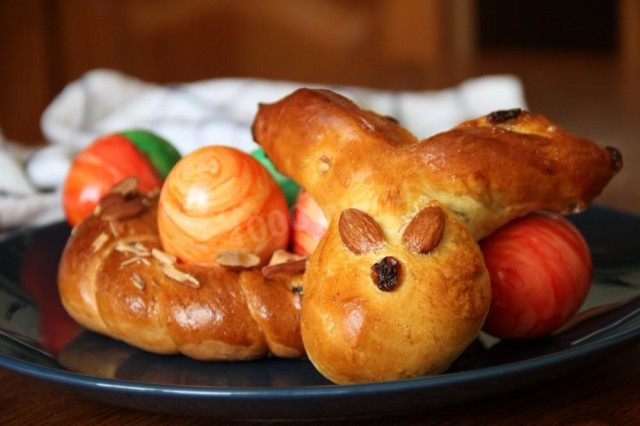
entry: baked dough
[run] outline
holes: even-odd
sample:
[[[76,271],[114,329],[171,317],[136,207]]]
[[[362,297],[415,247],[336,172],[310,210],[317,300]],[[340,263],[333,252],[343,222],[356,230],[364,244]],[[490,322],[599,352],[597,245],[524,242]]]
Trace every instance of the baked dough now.
[[[622,166],[621,154],[613,148],[603,148],[569,133],[542,116],[519,110],[500,111],[461,124],[451,130],[420,141],[392,119],[359,108],[347,98],[326,90],[301,89],[273,104],[261,104],[252,127],[253,135],[279,171],[293,178],[313,196],[329,219],[329,229],[310,258],[303,280],[304,293],[301,315],[301,332],[307,354],[319,371],[336,383],[356,383],[400,379],[443,372],[479,333],[490,304],[490,282],[477,241],[517,217],[541,209],[564,213],[576,212],[586,207]]]
[[[74,228],[62,254],[58,275],[58,287],[64,307],[75,320],[89,329],[126,342],[147,351],[164,354],[182,353],[195,359],[208,360],[234,360],[258,358],[270,353],[282,357],[304,357],[299,327],[300,290],[301,273],[274,274],[272,278],[266,280],[260,269],[239,270],[218,265],[182,264],[162,250],[157,225],[158,193],[141,194],[129,178],[101,200],[94,214]]]

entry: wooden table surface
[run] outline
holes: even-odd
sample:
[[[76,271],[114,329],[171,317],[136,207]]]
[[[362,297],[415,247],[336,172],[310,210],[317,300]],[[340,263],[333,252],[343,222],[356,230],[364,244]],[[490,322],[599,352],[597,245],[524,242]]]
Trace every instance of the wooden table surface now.
[[[640,425],[640,362],[640,343],[636,343],[604,358],[591,367],[559,380],[540,386],[469,404],[404,416],[373,419],[350,419],[339,422],[354,426],[358,424],[377,425],[399,424],[406,425],[525,425],[533,424],[554,425]],[[236,425],[246,423],[241,421],[184,417],[126,409],[87,400],[80,395],[59,388],[55,385],[28,377],[0,368],[0,424],[105,424],[121,425],[172,424],[177,422],[183,424]],[[310,421],[305,424],[319,424],[327,422]],[[269,422],[273,425],[281,422]]]

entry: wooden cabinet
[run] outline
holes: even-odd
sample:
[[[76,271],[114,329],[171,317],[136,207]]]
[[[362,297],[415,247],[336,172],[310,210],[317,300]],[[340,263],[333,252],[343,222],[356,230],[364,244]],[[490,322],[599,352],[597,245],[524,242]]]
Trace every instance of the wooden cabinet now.
[[[498,6],[499,0],[0,0],[0,127],[9,139],[31,144],[40,143],[39,119],[44,108],[64,86],[90,69],[106,67],[115,69],[152,82],[183,82],[226,76],[253,77],[314,83],[359,85],[384,88],[431,89],[446,86],[485,72],[496,56],[486,58],[477,46],[477,8]],[[626,92],[633,103],[640,87],[640,1],[620,0],[615,3],[618,17],[618,49],[610,57],[623,64],[630,86]],[[506,66],[490,72],[517,72],[523,81],[536,80],[541,62],[530,55],[523,61],[520,48],[501,59]],[[547,72],[552,74],[557,64],[551,63]]]
[[[103,67],[113,68],[149,81],[165,83],[229,76],[254,77],[334,84],[346,84],[395,88],[425,88],[442,86],[450,81],[450,74],[442,71],[468,46],[470,0],[420,0],[186,0],[0,0],[0,97],[0,125],[8,137],[27,143],[40,142],[38,118],[50,100],[69,82],[91,69]]]
[[[47,41],[47,19],[44,1],[20,1],[0,0],[0,129],[8,138],[35,143],[40,140],[39,125],[39,115],[51,99],[52,90]]]

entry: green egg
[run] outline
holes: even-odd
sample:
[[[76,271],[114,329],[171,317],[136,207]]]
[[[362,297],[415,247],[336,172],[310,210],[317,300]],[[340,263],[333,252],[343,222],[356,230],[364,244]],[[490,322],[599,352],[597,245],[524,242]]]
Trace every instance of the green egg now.
[[[180,153],[167,141],[161,137],[151,132],[144,130],[135,129],[133,130],[122,131],[118,133],[129,140],[142,152],[147,156],[160,176],[165,179],[171,169],[181,157]]]
[[[273,164],[262,149],[257,149],[250,154],[253,156],[269,171],[276,181],[284,194],[289,206],[293,206],[301,187],[292,179],[278,172],[275,168]]]

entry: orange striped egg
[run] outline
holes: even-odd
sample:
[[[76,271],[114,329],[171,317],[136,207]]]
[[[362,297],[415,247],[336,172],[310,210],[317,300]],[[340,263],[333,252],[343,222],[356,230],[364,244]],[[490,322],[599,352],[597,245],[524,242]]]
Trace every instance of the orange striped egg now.
[[[166,179],[161,192],[158,210],[158,223],[161,240],[165,250],[187,263],[213,264],[219,251],[232,250],[245,250],[259,256],[264,265],[276,249],[287,247],[290,231],[290,227],[286,199],[270,173],[252,156],[236,149],[222,146],[207,146],[194,151],[181,159],[174,167]]]

